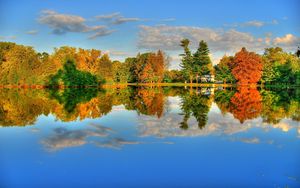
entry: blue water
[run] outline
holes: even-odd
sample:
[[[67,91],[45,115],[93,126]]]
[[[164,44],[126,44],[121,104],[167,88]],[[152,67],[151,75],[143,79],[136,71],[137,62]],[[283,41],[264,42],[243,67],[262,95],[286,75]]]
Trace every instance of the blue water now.
[[[287,118],[282,119],[278,124],[270,124],[262,123],[261,116],[247,121],[242,124],[230,114],[222,115],[217,105],[213,102],[208,115],[207,125],[202,129],[198,128],[196,121],[192,116],[189,121],[190,126],[188,130],[180,129],[178,125],[182,120],[180,105],[180,97],[166,97],[169,107],[162,117],[143,115],[131,110],[126,110],[123,105],[113,106],[112,111],[106,115],[98,118],[63,122],[52,114],[39,116],[33,125],[22,127],[1,127],[0,132],[0,187],[4,188],[27,187],[300,187],[300,123]]]

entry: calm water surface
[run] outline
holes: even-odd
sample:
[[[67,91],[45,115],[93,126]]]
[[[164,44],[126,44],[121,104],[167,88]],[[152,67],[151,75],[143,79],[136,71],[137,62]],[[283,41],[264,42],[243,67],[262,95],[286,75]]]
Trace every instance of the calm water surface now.
[[[93,186],[102,187],[242,187],[300,187],[300,88],[284,89],[230,88],[188,88],[180,87],[148,88],[126,87],[128,88],[99,90],[90,89],[42,90],[0,89],[0,187],[6,188],[17,187],[85,187]]]

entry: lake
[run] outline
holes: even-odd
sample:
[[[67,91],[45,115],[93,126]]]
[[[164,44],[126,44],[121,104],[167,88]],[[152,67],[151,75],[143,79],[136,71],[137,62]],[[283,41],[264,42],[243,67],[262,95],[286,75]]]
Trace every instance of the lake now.
[[[125,88],[89,89],[80,89],[70,88],[62,90],[30,89],[1,89],[0,96],[0,168],[0,187],[139,187],[287,187],[300,187],[300,88],[229,88],[218,87],[212,88],[168,87],[123,87]]]

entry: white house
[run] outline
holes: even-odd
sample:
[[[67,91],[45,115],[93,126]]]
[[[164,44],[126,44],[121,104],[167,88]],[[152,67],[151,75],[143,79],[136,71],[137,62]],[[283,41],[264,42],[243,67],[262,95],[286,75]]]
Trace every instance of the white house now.
[[[206,74],[208,75],[204,75],[200,77],[201,82],[214,82],[215,80],[215,76],[214,75]]]

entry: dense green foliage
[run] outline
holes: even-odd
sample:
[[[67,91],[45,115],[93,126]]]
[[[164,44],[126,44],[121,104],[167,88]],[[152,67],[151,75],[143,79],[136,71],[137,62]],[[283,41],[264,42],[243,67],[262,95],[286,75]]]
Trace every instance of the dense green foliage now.
[[[266,48],[264,53],[261,57],[262,61],[262,69],[261,73],[259,71],[253,72],[253,78],[259,74],[261,74],[261,79],[260,79],[259,83],[270,85],[278,84],[280,85],[285,84],[296,85],[300,85],[300,59],[296,52],[295,54],[284,52],[282,48],[277,47],[273,48]],[[234,61],[234,57],[230,56],[224,56],[217,65],[214,66],[216,76],[216,80],[223,81],[224,83],[233,82],[237,82],[233,74],[233,69],[237,66]],[[247,69],[251,69],[251,64],[249,59],[249,63],[244,66],[248,66]],[[245,72],[244,76],[248,76],[250,74]],[[243,78],[243,75],[239,76]]]
[[[267,48],[264,53],[262,57],[263,57],[263,73],[261,81],[262,83],[271,84],[279,84],[277,83],[283,84],[281,83],[288,84],[295,84],[299,85],[300,83],[300,60],[298,56],[297,58],[297,55],[289,53],[283,51],[282,48],[277,47],[275,48]]]
[[[216,78],[216,80],[220,80],[224,82],[225,83],[235,83],[236,81],[236,80],[232,73],[233,65],[233,57],[231,56],[224,56],[217,65],[214,66]]]
[[[91,74],[92,73],[77,70],[73,61],[71,60],[67,60],[67,61],[64,65],[62,70],[60,70],[54,75],[50,77],[50,80],[48,86],[55,87],[61,86],[72,87],[79,87],[98,86],[98,80],[96,76]]]
[[[88,88],[84,89],[78,88],[66,88],[62,90],[56,89],[50,89],[50,96],[55,99],[61,104],[65,107],[63,108],[68,112],[66,113],[70,113],[74,112],[75,107],[76,109],[77,104],[87,102],[98,95],[98,90],[95,88]]]
[[[185,79],[189,79],[191,84],[193,80],[193,58],[191,52],[189,48],[189,43],[191,42],[187,39],[183,39],[181,42],[181,45],[184,49],[184,53],[179,55],[183,58],[182,59],[180,66],[182,70],[183,75]]]
[[[193,74],[196,75],[196,82],[198,82],[198,77],[204,75],[210,74],[212,69],[212,64],[211,60],[209,56],[209,51],[207,43],[202,40],[201,40],[199,44],[199,46],[197,50],[194,54],[193,57],[194,65]]]
[[[164,82],[169,83],[180,83],[184,82],[185,79],[184,78],[182,71],[178,70],[167,70],[169,71],[165,71],[164,76]]]
[[[122,63],[118,61],[114,61],[113,64],[113,76],[114,80],[112,80],[116,83],[127,83],[129,81],[130,77],[130,75],[128,63]]]

